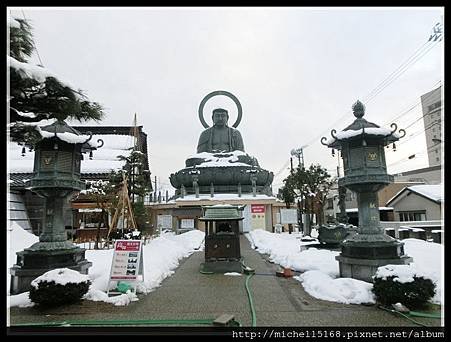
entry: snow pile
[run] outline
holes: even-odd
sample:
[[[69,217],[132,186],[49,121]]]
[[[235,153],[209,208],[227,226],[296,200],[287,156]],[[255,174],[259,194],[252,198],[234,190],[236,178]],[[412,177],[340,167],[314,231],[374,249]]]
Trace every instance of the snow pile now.
[[[55,284],[64,285],[71,283],[77,284],[89,281],[90,279],[88,275],[81,274],[80,272],[67,268],[59,268],[47,272],[35,279],[31,282],[31,286],[37,289],[40,282],[55,282]]]
[[[311,270],[318,270],[331,276],[335,277],[339,275],[339,268],[338,263],[335,259],[339,252],[317,249],[312,247],[301,251],[301,245],[308,245],[312,242],[303,242],[298,239],[299,234],[290,234],[286,233],[280,234],[276,234],[260,229],[256,229],[249,233],[253,243],[261,254],[269,254],[270,261],[291,269],[303,272]]]
[[[144,282],[137,282],[137,293],[147,293],[158,287],[165,278],[172,275],[179,264],[180,260],[187,257],[200,247],[204,237],[204,233],[198,230],[194,230],[180,235],[176,235],[171,232],[162,234],[161,236],[150,241],[147,245],[143,246],[144,274]],[[90,250],[86,252],[86,258],[94,264],[89,270],[89,273],[92,283],[90,290],[85,296],[86,299],[97,301],[103,301],[119,305],[127,305],[132,301],[137,299],[133,293],[129,293],[114,297],[108,298],[106,294],[113,255],[113,250]],[[116,282],[110,282],[110,290],[115,288]]]
[[[241,151],[236,150],[231,152],[212,153],[206,152],[199,153],[188,157],[189,160],[193,158],[198,159],[205,159],[205,161],[195,166],[198,167],[215,167],[238,166],[249,166],[249,164],[238,162],[238,156],[248,156],[247,154]]]
[[[15,222],[10,220],[10,225],[7,229],[7,239],[9,252],[7,256],[7,263],[8,267],[7,274],[7,293],[9,293],[10,287],[10,280],[11,276],[9,272],[9,268],[13,267],[17,259],[16,252],[21,251],[39,241],[38,237],[31,233],[26,231]]]
[[[444,298],[442,298],[442,288],[444,288],[444,246],[440,244],[417,239],[410,238],[403,240],[405,254],[413,258],[413,263],[410,265],[414,265],[419,272],[435,282],[436,286],[436,293],[431,301],[438,304],[444,303]]]
[[[316,298],[340,303],[349,304],[375,303],[375,297],[371,290],[373,286],[372,284],[359,280],[348,278],[341,278],[335,279],[320,271],[308,271],[294,278],[302,283],[305,290],[311,295]]]
[[[413,282],[415,277],[423,277],[429,279],[427,275],[418,270],[415,265],[409,264],[411,265],[387,265],[379,267],[375,275],[376,278],[380,278],[385,280],[389,277],[394,277],[393,280],[400,283],[404,283]]]
[[[173,232],[165,233],[151,241],[147,245],[143,246],[144,282],[137,282],[137,293],[147,293],[159,286],[164,279],[173,274],[178,265],[180,260],[187,257],[197,250],[202,250],[204,233],[198,230],[194,230],[177,236]],[[88,275],[82,275],[77,272],[77,277],[71,274],[72,270],[64,269],[64,273],[58,273],[62,270],[53,270],[38,278],[34,282],[44,279],[55,280],[59,283],[74,282],[90,278],[91,286],[84,298],[90,300],[107,302],[116,305],[127,305],[133,301],[138,300],[137,295],[131,292],[110,298],[106,295],[113,256],[113,249],[109,250],[89,250],[85,252],[86,259],[92,263]],[[15,253],[20,251],[38,241],[38,237],[29,233],[13,222],[8,231],[8,237],[10,241],[8,266],[11,267],[15,261]],[[13,296],[8,296],[9,306],[24,306],[31,305],[27,292]],[[116,282],[110,282],[110,289],[116,288]],[[10,280],[8,278],[8,293]]]

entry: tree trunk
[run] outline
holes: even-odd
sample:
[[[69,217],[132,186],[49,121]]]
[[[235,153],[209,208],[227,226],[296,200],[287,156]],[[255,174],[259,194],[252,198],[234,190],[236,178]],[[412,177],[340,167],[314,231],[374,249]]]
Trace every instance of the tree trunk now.
[[[102,205],[102,210],[100,214],[100,217],[97,228],[96,239],[94,248],[95,250],[99,249],[100,237],[101,223],[102,223],[104,219],[104,215],[105,211],[103,206]]]

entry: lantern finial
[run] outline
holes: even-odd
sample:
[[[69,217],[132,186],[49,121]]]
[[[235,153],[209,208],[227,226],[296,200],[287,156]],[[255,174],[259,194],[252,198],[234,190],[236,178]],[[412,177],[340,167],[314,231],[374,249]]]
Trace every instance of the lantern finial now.
[[[362,102],[361,103],[358,99],[353,105],[352,108],[354,116],[358,118],[362,118],[364,116],[365,112],[365,107]]]

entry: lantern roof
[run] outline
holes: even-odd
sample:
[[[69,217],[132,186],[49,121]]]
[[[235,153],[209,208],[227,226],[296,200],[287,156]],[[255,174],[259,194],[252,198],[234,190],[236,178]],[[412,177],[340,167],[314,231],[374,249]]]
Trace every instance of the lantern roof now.
[[[103,141],[99,138],[96,143],[91,141],[92,137],[92,132],[86,132],[90,135],[84,135],[74,128],[70,126],[63,120],[56,120],[55,122],[49,125],[43,126],[36,126],[36,128],[40,134],[42,139],[48,139],[55,138],[67,143],[72,144],[82,144],[82,152],[87,152],[93,150],[95,150],[103,145]]]
[[[384,146],[396,141],[403,137],[405,135],[405,131],[401,128],[396,134],[397,126],[394,122],[390,126],[392,129],[382,127],[363,118],[365,111],[365,106],[358,100],[352,107],[354,116],[357,118],[353,123],[337,133],[334,128],[331,132],[331,137],[325,143],[324,141],[328,138],[324,137],[320,140],[322,144],[332,148],[340,148],[343,142],[348,142],[358,140],[364,140],[368,138],[380,140]]]

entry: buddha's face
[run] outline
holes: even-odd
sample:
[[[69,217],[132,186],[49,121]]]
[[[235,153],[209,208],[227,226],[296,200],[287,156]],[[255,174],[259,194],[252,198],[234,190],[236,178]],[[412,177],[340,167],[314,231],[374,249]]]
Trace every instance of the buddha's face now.
[[[228,113],[225,111],[221,112],[217,111],[213,113],[212,119],[215,126],[221,126],[219,127],[225,126],[227,125],[228,119]]]

